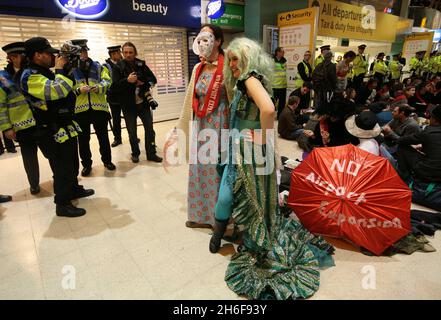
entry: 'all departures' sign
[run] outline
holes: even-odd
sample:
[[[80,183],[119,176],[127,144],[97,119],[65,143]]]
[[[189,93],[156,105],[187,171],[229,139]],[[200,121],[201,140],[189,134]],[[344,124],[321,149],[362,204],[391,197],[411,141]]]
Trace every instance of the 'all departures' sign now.
[[[55,0],[56,4],[61,8],[63,12],[67,11],[72,15],[79,18],[92,18],[90,19],[98,18],[104,15],[108,11],[109,7],[108,0]]]
[[[221,17],[225,12],[226,7],[224,1],[225,0],[212,0],[208,3],[207,8],[207,16],[212,19],[217,19]]]

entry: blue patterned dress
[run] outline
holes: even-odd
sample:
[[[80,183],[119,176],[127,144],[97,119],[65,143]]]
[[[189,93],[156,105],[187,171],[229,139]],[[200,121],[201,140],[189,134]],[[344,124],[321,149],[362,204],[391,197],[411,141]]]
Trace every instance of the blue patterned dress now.
[[[200,224],[214,225],[215,221],[215,207],[217,200],[221,178],[216,168],[217,164],[201,164],[199,158],[196,164],[190,163],[189,172],[188,197],[188,221],[194,222]],[[205,129],[212,129],[217,132],[218,146],[218,152],[221,153],[221,129],[228,129],[229,125],[228,108],[228,102],[225,90],[223,86],[218,107],[211,113],[202,118],[194,116],[193,133],[199,133]],[[199,101],[199,108],[202,109],[207,91],[214,73],[209,72],[202,72],[196,83],[196,95]],[[192,146],[192,142],[190,144],[190,155],[198,154],[200,148],[206,144],[209,138],[205,141],[199,141]],[[191,137],[192,141],[197,140]]]

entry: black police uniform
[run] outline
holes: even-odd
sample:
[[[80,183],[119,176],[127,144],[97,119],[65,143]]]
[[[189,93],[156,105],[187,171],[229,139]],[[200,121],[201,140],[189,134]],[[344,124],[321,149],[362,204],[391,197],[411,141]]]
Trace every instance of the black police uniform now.
[[[68,126],[72,126],[74,113],[75,101],[75,96],[71,90],[67,96],[59,99],[46,99],[45,103],[47,107],[46,110],[36,107],[42,101],[33,95],[28,86],[30,76],[35,75],[39,75],[53,81],[55,80],[55,74],[49,69],[31,62],[28,69],[24,71],[21,81],[21,87],[30,104],[36,123],[36,132],[35,136],[39,146],[44,155],[49,161],[53,173],[55,198],[54,196],[54,201],[57,205],[57,215],[71,217],[77,217],[85,214],[86,210],[74,207],[70,200],[91,195],[95,192],[91,189],[86,189],[78,184],[78,177],[79,166],[77,138],[70,133],[68,139],[61,143],[56,141],[55,136],[59,131],[60,128],[65,128],[68,132]],[[26,52],[28,57],[32,57],[35,52],[42,52],[57,53],[58,50],[53,49],[45,38],[36,37],[25,41]],[[52,83],[46,83],[44,87],[45,92],[53,90],[58,92],[59,88],[55,89],[56,84]],[[57,73],[66,74],[66,70],[56,70]]]
[[[20,146],[23,163],[30,187],[31,194],[36,194],[40,192],[39,182],[40,180],[39,164],[38,159],[38,145],[35,139],[35,127],[25,129],[21,130],[16,133],[17,140]],[[14,42],[3,47],[2,50],[7,54],[11,54],[16,53],[25,55],[25,46],[24,42]],[[18,89],[20,86],[20,78],[23,72],[24,63],[21,69],[17,73],[11,61],[5,69],[13,80]]]

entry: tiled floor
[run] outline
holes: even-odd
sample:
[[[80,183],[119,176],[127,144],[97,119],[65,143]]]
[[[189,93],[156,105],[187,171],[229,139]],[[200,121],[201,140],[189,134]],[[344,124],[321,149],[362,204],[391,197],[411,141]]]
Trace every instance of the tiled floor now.
[[[0,206],[0,299],[239,299],[236,295],[228,289],[223,279],[231,255],[235,247],[226,243],[220,254],[213,255],[208,252],[209,231],[185,228],[187,172],[186,166],[171,168],[167,174],[161,165],[146,162],[144,153],[140,163],[136,165],[129,160],[130,147],[124,131],[123,145],[113,149],[113,158],[118,170],[114,172],[106,172],[101,163],[96,138],[92,138],[94,164],[92,176],[80,180],[88,188],[95,188],[96,196],[79,200],[78,205],[87,209],[88,213],[84,217],[73,219],[55,217],[52,195],[51,175],[47,161],[40,155],[42,191],[37,197],[30,195],[25,174],[22,165],[20,154],[6,154],[0,157],[0,168],[1,193],[13,195],[14,201]],[[322,272],[320,289],[312,299],[441,299],[441,239],[438,234],[431,242],[438,252],[432,253],[416,253],[410,256],[398,255],[390,258],[365,256],[343,241],[332,240],[337,247],[335,256],[336,266]],[[376,289],[363,289],[364,266],[373,266],[376,273]],[[155,123],[158,146],[163,145],[167,131],[173,126],[175,122]],[[295,159],[300,155],[294,142],[280,141],[279,146],[283,154]]]

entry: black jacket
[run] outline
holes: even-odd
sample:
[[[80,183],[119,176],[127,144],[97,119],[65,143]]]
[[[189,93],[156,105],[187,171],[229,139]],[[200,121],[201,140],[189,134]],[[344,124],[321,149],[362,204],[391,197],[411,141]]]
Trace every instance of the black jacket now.
[[[303,81],[311,82],[312,80],[312,69],[311,65],[307,62],[303,61],[307,65],[309,77],[308,76],[306,72],[304,64],[301,61],[297,66],[298,73]]]
[[[441,182],[441,126],[427,126],[424,130],[418,133],[402,137],[398,139],[398,144],[401,145],[406,146],[422,144],[422,148],[425,155],[420,161],[415,164],[414,169],[416,176],[426,180],[430,177],[431,182]]]
[[[300,123],[299,125],[297,120],[298,116],[295,111],[291,110],[287,105],[282,111],[279,117],[278,124],[278,132],[281,137],[285,139],[290,139],[291,136],[296,130],[304,128],[303,127]]]
[[[145,93],[150,89],[151,85],[157,84],[157,79],[153,73],[143,60],[135,59],[135,64],[130,64],[125,60],[120,61],[118,64],[118,68],[113,68],[112,74],[113,84],[111,88],[112,92],[116,95],[118,102],[125,108],[130,108],[136,105],[135,90],[136,92],[136,83],[129,83],[127,80],[128,76],[133,72],[138,73],[138,79],[145,83],[140,88],[140,96],[143,97]],[[146,101],[144,97],[144,103]]]
[[[115,105],[113,104],[119,104],[119,101],[118,96],[115,92],[117,91],[114,88],[114,81],[113,77],[114,71],[117,67],[118,69],[118,64],[113,63],[113,62],[110,58],[105,61],[106,62],[105,65],[108,65],[110,69],[110,74],[112,78],[112,84],[108,91],[107,92],[107,102],[108,100],[109,104]]]

